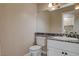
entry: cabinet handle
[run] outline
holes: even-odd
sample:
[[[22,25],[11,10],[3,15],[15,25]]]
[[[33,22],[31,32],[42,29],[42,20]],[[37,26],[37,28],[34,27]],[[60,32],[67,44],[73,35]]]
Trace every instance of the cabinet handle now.
[[[64,54],[64,52],[61,53]]]
[[[65,52],[65,55],[67,55],[69,54]]]

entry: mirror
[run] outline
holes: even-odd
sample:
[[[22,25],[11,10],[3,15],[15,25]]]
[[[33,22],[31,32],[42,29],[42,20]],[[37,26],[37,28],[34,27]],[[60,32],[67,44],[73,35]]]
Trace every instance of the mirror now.
[[[66,7],[56,10],[52,11],[45,10],[47,9],[47,5],[49,4],[46,4],[42,3],[44,4],[39,4],[38,7],[38,13],[36,24],[37,22],[36,27],[36,32],[50,33],[62,33],[69,32],[67,33],[71,32],[75,32],[79,33],[79,10],[77,7],[75,10],[75,6],[78,4],[76,4]]]

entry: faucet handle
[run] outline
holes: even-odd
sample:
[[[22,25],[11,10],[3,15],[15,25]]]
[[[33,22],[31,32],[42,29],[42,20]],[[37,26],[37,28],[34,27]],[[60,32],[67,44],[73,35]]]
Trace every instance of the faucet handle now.
[[[77,34],[78,35],[76,31],[74,34],[75,38],[77,38]]]
[[[77,35],[78,40],[79,39],[79,35]]]

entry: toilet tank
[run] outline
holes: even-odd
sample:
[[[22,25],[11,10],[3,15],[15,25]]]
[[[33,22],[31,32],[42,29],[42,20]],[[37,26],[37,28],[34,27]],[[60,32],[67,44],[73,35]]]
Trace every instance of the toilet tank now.
[[[46,37],[41,36],[37,36],[36,39],[36,41],[37,45],[44,46],[45,46],[46,42]]]

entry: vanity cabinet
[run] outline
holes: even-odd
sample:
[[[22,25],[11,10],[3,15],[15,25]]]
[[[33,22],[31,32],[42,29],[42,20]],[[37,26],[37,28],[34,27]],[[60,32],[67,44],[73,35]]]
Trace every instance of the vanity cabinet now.
[[[47,55],[50,56],[79,56],[77,55],[79,54],[75,53],[69,51],[65,51],[61,49],[52,48],[48,48],[48,50]]]
[[[79,44],[75,43],[65,42],[53,40],[47,40],[47,55],[50,56],[79,56]]]
[[[50,56],[62,56],[63,54],[62,55],[62,50],[61,50],[54,48],[48,48],[48,50],[47,55]]]

